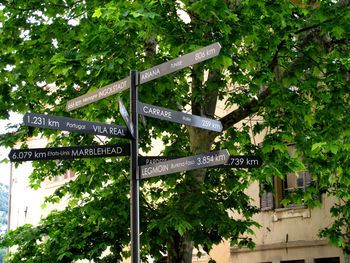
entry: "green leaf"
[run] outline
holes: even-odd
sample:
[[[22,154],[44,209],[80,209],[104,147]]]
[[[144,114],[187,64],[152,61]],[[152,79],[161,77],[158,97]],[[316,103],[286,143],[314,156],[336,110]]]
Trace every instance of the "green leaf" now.
[[[322,147],[323,146],[327,144],[326,142],[321,142],[313,144],[311,149],[312,151],[316,150],[320,150]]]
[[[94,17],[99,18],[101,17],[102,13],[101,8],[97,8],[92,16],[94,19]]]

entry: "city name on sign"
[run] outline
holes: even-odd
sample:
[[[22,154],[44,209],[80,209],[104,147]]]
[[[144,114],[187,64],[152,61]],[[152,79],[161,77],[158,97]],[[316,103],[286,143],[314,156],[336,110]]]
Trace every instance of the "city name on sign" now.
[[[46,160],[68,159],[85,158],[107,157],[124,156],[130,156],[130,144],[115,144],[117,145],[85,146],[80,147],[80,146],[48,148],[19,149],[12,149],[9,154],[9,158],[11,162],[29,161]]]
[[[225,164],[228,160],[230,156],[226,148],[225,150],[221,150],[213,152],[175,159],[167,161],[145,165],[140,166],[140,178],[143,179],[149,178],[157,176],[179,172],[211,167],[216,165],[220,165]]]
[[[159,78],[163,76],[180,70],[187,67],[201,62],[217,56],[219,55],[221,48],[220,44],[217,42],[210,45],[174,59],[169,61],[153,67],[144,71],[140,72],[140,84]],[[127,77],[123,79],[108,85],[101,88],[78,97],[71,100],[67,102],[66,107],[66,111],[71,111],[97,101],[121,92],[127,89],[129,89],[131,84],[130,77]]]
[[[140,102],[138,102],[138,108],[139,114],[160,119],[174,122],[178,123],[192,126],[213,131],[220,132],[222,131],[223,127],[220,121],[207,118],[195,115],[185,113],[178,111],[168,109]]]
[[[108,124],[94,122],[75,119],[65,117],[61,117],[43,114],[39,114],[27,112],[23,118],[25,125],[35,127],[52,129],[57,130],[61,130],[88,134],[101,135],[111,137],[130,138],[130,134],[127,127],[123,126]]]
[[[257,168],[261,166],[263,162],[261,158],[258,156],[237,156],[231,155],[228,160],[227,163],[220,165],[216,165],[209,168]],[[138,161],[139,165],[149,165],[171,160],[185,157],[183,156],[140,156]]]

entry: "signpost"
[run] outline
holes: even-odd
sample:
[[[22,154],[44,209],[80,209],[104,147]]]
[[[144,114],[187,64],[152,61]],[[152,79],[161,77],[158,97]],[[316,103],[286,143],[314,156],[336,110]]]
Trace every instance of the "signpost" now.
[[[87,158],[105,157],[126,156],[130,155],[130,144],[116,144],[114,145],[104,145],[84,146],[80,147],[80,146],[67,147],[47,148],[20,149],[12,149],[9,154],[9,158],[11,162],[29,161],[46,160],[66,159]]]
[[[139,114],[160,119],[179,123],[205,129],[214,131],[221,132],[223,128],[220,121],[203,117],[189,114],[152,105],[139,102],[138,105]]]
[[[25,125],[35,127],[52,129],[57,130],[61,130],[88,134],[101,135],[111,137],[130,138],[130,134],[128,131],[127,127],[109,124],[100,123],[69,118],[65,117],[52,116],[52,115],[39,114],[27,112],[23,118]]]
[[[130,159],[130,212],[131,234],[131,263],[140,263],[140,239],[139,200],[139,183],[138,146],[138,111],[137,107],[138,99],[138,93],[139,73],[135,70],[131,70],[130,75],[131,80],[130,95],[130,103],[131,121],[134,125],[134,135],[131,140],[130,147],[131,154]]]
[[[162,162],[146,165],[140,166],[140,178],[143,179],[149,178],[157,176],[196,169],[212,167],[212,166],[225,164],[228,160],[230,156],[226,148],[225,150],[221,150],[204,154],[200,154],[192,156],[180,158]]]
[[[121,126],[47,115],[27,112],[24,116],[24,123],[28,126],[107,136],[112,137],[126,138],[131,140],[130,145],[125,144],[98,146],[69,147],[40,149],[29,149],[11,150],[9,157],[11,161],[48,160],[54,159],[85,158],[113,156],[125,156],[130,155],[130,197],[131,243],[131,263],[140,263],[139,187],[139,180],[172,173],[210,167],[221,168],[248,168],[261,166],[262,160],[255,156],[229,156],[228,149],[185,157],[140,157],[138,151],[138,115],[147,116],[179,123],[218,132],[222,131],[223,127],[220,121],[206,118],[143,103],[138,101],[138,85],[148,82],[219,55],[221,49],[221,45],[217,42],[182,56],[140,72],[134,70],[130,70],[130,76],[101,88],[68,101],[65,110],[70,111],[92,103],[130,88],[130,116],[119,97],[119,111],[127,126]]]

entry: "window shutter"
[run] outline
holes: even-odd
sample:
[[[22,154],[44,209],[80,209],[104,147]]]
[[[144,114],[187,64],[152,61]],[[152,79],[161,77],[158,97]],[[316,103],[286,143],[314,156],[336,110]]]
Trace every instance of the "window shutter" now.
[[[309,185],[310,187],[311,182],[313,181],[313,177],[311,173],[307,170],[306,170],[304,174],[305,185],[304,183],[305,190]],[[321,194],[322,193],[317,193],[319,194],[314,194],[313,199],[316,200],[320,201],[320,202],[322,201]]]
[[[307,170],[304,172],[304,176],[305,184],[304,184],[306,188],[311,184],[313,177],[312,179],[312,174],[308,171]]]
[[[261,197],[260,198],[260,207],[262,210],[263,211],[271,210],[274,209],[274,197],[273,192],[269,191],[267,190],[269,189],[265,189],[264,185],[260,185],[261,189],[263,189],[264,189],[263,193]],[[271,176],[270,180],[273,186],[273,179]]]

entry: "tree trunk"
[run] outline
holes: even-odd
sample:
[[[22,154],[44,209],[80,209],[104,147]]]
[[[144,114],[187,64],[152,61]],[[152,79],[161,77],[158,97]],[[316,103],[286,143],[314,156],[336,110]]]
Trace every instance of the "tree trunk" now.
[[[192,263],[193,242],[188,237],[186,233],[182,236],[177,232],[175,235],[171,236],[168,245],[168,263]],[[186,126],[190,136],[190,145],[192,154],[197,154],[209,152],[217,134],[210,131],[190,126]],[[217,98],[217,90],[205,90],[204,94],[201,94],[203,98],[192,98],[192,113],[198,115],[212,116],[214,115]],[[204,182],[206,174],[206,169],[199,169],[186,173],[185,183],[190,186],[188,194],[192,194],[199,191]],[[203,74],[203,68],[194,65],[192,73],[192,89],[195,94],[197,89],[203,89],[202,84],[201,77]],[[209,80],[212,81],[219,76],[218,72],[209,72]]]
[[[187,236],[185,233],[182,237],[178,233],[171,237],[169,242],[168,243],[168,254],[167,263],[191,263],[192,261],[193,242],[187,238]]]

